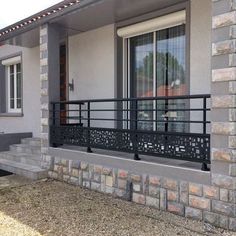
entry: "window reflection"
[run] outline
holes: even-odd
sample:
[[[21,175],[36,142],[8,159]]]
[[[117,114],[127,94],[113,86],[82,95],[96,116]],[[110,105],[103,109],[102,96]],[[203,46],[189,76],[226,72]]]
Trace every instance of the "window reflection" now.
[[[157,63],[156,68],[156,76],[157,96],[171,96],[184,95],[187,93],[187,89],[185,71],[185,31],[185,26],[181,25],[156,32],[157,45],[156,50]],[[184,111],[168,111],[170,110],[181,109],[185,109],[185,102],[180,100],[170,100],[168,101],[158,101],[156,105],[157,109],[162,110],[157,112],[157,120],[164,120],[173,121],[184,120]],[[156,126],[157,130],[162,131],[168,131],[183,132],[185,128],[183,123],[166,123],[157,122]]]
[[[153,97],[153,80],[154,82],[153,73],[153,48],[154,50],[153,34],[151,33],[149,34],[143,35],[132,38],[130,42],[131,50],[131,96],[139,98],[144,97]],[[153,120],[153,112],[148,110],[153,109],[153,101],[139,101],[137,105],[139,111],[137,115],[139,121],[137,125],[138,129],[153,130],[153,122],[147,121],[146,123],[145,120]]]
[[[185,75],[186,70],[185,65],[186,61],[185,50],[185,25],[181,25],[175,27],[169,28],[152,33],[138,36],[130,39],[130,65],[131,87],[131,97],[138,97],[136,98],[159,96],[170,96],[183,95],[187,94],[186,76]],[[168,109],[180,109],[185,108],[186,104],[182,101],[178,100],[170,100],[169,102],[163,101],[154,102],[152,101],[139,101],[137,105],[139,111],[137,115],[139,121],[137,125],[138,129],[147,130],[151,130],[155,129],[161,131],[170,131],[183,132],[185,128],[183,123],[171,123],[167,124],[160,122],[153,122],[153,120],[174,120],[176,121],[184,119],[184,112],[180,111],[167,112]],[[163,111],[158,111],[155,115],[153,111],[154,108]],[[156,73],[154,76],[154,70],[155,69]],[[154,42],[154,37],[157,40]],[[156,64],[154,65],[155,60]]]

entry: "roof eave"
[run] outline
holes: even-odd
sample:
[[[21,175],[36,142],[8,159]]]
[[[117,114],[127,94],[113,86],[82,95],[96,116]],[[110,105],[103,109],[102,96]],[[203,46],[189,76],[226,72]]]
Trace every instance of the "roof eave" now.
[[[29,31],[38,27],[44,24],[49,23],[57,18],[70,13],[76,10],[81,9],[98,2],[102,1],[104,0],[82,0],[78,2],[78,3],[64,9],[53,14],[47,15],[47,16],[36,21],[32,21],[32,22],[19,28],[17,28],[17,26],[23,24],[28,21],[32,20],[34,18],[38,17],[38,16],[46,13],[47,12],[51,11],[57,7],[60,7],[64,2],[64,5],[72,1],[63,1],[51,7],[46,9],[23,20],[15,23],[0,30],[0,34],[2,34],[0,37],[0,43],[6,41],[19,35]],[[9,31],[7,34],[3,34],[3,32],[7,31],[8,29]],[[14,28],[16,28],[17,29],[11,31],[9,30]]]

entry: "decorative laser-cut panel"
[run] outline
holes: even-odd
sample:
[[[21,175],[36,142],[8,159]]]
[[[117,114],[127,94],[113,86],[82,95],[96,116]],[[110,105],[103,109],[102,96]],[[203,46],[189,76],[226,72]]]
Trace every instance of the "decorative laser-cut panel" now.
[[[51,126],[51,143],[56,145],[65,144],[105,149],[110,150],[149,155],[169,158],[183,160],[188,160],[194,162],[201,162],[210,163],[210,135],[195,134],[187,133],[182,134],[176,133],[168,133],[148,131],[136,131],[121,129],[89,128],[76,126],[68,126]]]

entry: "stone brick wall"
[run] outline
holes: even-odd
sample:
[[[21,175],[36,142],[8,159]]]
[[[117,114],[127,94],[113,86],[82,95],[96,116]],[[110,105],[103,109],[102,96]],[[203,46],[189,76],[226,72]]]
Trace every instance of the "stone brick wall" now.
[[[59,67],[60,63],[59,54],[59,47],[60,43],[59,36],[59,31],[57,27],[49,24],[44,25],[40,26],[40,69],[41,99],[41,141],[42,139],[41,148],[41,168],[48,169],[52,168],[53,159],[48,153],[48,148],[50,143],[49,136],[50,114],[50,101],[59,101],[60,87],[60,78]]]
[[[236,111],[235,107],[236,103],[236,60],[236,36],[235,32],[236,22],[236,0],[212,0],[212,8],[213,12],[212,21],[212,132],[211,136],[212,144],[211,142],[212,150],[212,185],[231,190],[236,190],[236,174],[235,170],[236,160]],[[214,203],[213,206],[216,207],[221,203]],[[236,203],[235,198],[232,200]],[[226,208],[228,206],[222,205]]]
[[[40,27],[40,72],[41,94],[41,138],[42,142],[41,147],[41,166],[46,169],[50,168],[51,162],[51,158],[48,154],[49,138],[48,139],[49,127],[49,91],[48,93],[49,87],[49,82],[48,67],[49,63],[48,56],[48,25],[44,25]]]
[[[166,178],[159,176],[153,176],[146,174],[140,175],[134,174],[125,170],[118,169],[105,166],[99,166],[78,161],[62,160],[56,157],[53,170],[49,172],[49,176],[54,179],[78,186],[86,188],[104,193],[111,194],[115,197],[117,197],[132,201],[136,203],[146,205],[161,210],[170,212],[182,216],[198,220],[202,220],[213,225],[236,231],[236,206],[235,202],[236,196],[236,191],[214,186],[209,186]]]

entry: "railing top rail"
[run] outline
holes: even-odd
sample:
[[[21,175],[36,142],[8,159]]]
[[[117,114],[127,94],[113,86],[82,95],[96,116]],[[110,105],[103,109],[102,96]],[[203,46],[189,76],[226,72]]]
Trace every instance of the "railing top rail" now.
[[[194,95],[188,95],[170,96],[162,96],[152,97],[134,98],[121,98],[103,99],[92,99],[78,100],[66,101],[56,102],[52,102],[52,104],[66,104],[77,105],[81,104],[82,105],[89,102],[91,103],[108,102],[113,102],[138,101],[163,100],[167,100],[186,99],[200,99],[209,98],[212,96],[209,94],[198,94]]]

